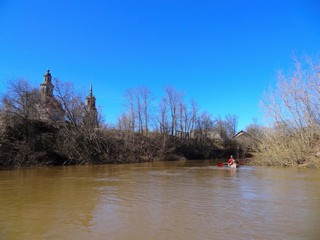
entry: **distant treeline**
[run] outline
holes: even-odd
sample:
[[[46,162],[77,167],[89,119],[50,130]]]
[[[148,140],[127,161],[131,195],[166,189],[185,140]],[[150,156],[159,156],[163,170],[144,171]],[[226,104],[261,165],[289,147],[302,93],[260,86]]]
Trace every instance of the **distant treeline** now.
[[[240,157],[246,155],[246,151],[231,137],[236,133],[237,117],[233,115],[228,115],[223,119],[219,118],[213,119],[211,115],[205,112],[200,114],[196,102],[191,100],[190,106],[183,101],[183,94],[172,88],[165,88],[165,96],[156,107],[150,90],[145,87],[139,87],[133,90],[128,90],[125,94],[127,108],[116,124],[108,124],[103,121],[100,113],[98,125],[84,119],[88,115],[84,96],[75,91],[71,83],[64,83],[57,79],[54,80],[55,94],[53,98],[43,102],[38,89],[30,86],[29,82],[23,79],[17,79],[8,82],[6,92],[1,96],[0,127],[0,168],[7,168],[49,165],[86,164],[118,163],[175,160],[180,159],[206,159],[226,157],[231,154],[236,154]],[[56,114],[63,114],[62,118]]]

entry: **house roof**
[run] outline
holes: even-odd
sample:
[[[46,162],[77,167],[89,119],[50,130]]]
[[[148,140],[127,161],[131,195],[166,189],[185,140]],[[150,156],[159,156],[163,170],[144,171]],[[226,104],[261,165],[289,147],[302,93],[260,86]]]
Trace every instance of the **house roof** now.
[[[244,131],[242,130],[240,131],[233,136],[232,138],[237,138],[243,135],[249,135]]]

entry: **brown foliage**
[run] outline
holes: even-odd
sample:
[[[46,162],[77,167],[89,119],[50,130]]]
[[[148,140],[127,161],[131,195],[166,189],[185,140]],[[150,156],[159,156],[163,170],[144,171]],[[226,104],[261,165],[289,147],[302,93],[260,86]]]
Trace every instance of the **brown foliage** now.
[[[261,152],[259,162],[270,165],[278,165],[287,166],[306,165],[313,157],[318,150],[320,133],[320,79],[320,62],[314,62],[307,58],[304,62],[295,61],[295,68],[290,73],[286,74],[281,73],[278,75],[276,88],[266,94],[262,104],[265,115],[271,124],[271,127],[264,129],[259,148]]]

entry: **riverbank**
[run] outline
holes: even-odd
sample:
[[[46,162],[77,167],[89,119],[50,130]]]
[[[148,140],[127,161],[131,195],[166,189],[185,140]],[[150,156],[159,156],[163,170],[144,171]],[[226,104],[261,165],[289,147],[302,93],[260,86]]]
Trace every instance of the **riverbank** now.
[[[230,139],[226,144],[206,137],[186,139],[159,133],[148,133],[148,136],[132,132],[103,128],[92,128],[67,124],[52,124],[45,122],[33,120],[23,121],[14,121],[11,119],[7,124],[0,136],[0,168],[7,169],[26,167],[53,166],[94,164],[107,164],[128,163],[162,161],[169,161],[183,159],[205,159],[226,157],[236,149],[236,143],[230,144]]]
[[[248,159],[246,159],[246,163],[247,165],[256,166],[274,166],[287,167],[308,168],[315,168],[320,169],[320,161],[319,157],[313,156],[306,157],[304,161],[300,163],[295,161],[289,161],[278,158],[272,157],[274,158],[269,158],[263,155],[259,154],[255,154],[252,158]]]

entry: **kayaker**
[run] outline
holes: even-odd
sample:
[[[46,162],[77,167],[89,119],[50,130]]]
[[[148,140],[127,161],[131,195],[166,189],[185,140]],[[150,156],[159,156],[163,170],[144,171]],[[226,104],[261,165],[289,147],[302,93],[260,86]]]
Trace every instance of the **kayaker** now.
[[[236,164],[235,159],[234,160],[233,155],[231,155],[228,161],[228,166],[230,166],[234,164]]]

